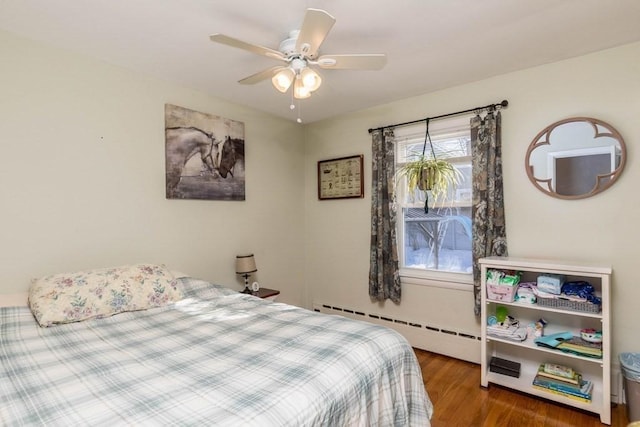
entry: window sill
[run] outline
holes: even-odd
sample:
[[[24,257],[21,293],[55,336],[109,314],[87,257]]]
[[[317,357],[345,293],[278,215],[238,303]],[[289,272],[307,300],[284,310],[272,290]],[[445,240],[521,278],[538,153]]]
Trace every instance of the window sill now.
[[[401,283],[416,285],[469,291],[473,291],[473,278],[472,274],[456,273],[452,273],[405,268],[400,270]]]

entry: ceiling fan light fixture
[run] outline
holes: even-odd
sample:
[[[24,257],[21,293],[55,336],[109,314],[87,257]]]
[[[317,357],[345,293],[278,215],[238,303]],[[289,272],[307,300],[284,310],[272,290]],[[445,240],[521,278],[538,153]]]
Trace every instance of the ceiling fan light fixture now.
[[[311,68],[305,68],[300,75],[302,82],[303,86],[310,92],[317,90],[320,86],[322,82],[320,75]]]
[[[272,79],[273,86],[280,92],[285,93],[289,88],[293,82],[296,76],[293,70],[289,68],[284,68],[275,74]]]
[[[293,90],[294,98],[299,99],[305,99],[310,97],[311,93],[308,88],[304,86],[302,78],[299,76],[297,76],[294,82],[294,86]]]
[[[270,79],[274,87],[281,93],[287,93],[291,88],[291,109],[297,108],[298,113],[298,122],[301,122],[299,104],[294,101],[308,98],[322,85],[322,78],[312,67],[322,69],[380,70],[386,63],[386,56],[382,54],[351,54],[325,55],[318,57],[320,48],[336,21],[334,17],[324,10],[307,7],[302,24],[299,29],[290,31],[288,37],[280,42],[279,51],[219,33],[215,33],[210,36],[211,41],[280,61],[285,65],[274,66],[239,80],[239,84],[252,85]]]

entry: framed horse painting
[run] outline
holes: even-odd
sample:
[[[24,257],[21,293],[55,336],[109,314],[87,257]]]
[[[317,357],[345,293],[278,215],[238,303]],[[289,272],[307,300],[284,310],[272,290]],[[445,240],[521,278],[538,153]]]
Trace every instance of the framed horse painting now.
[[[244,123],[237,121],[169,104],[165,104],[165,145],[166,197],[170,199],[236,200],[245,201]]]

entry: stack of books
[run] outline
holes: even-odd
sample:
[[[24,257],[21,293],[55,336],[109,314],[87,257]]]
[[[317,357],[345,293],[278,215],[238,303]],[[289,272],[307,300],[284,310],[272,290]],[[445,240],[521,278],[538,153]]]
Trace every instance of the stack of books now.
[[[601,359],[602,357],[602,343],[596,343],[587,341],[577,336],[575,336],[570,339],[562,341],[556,348],[562,351],[567,352],[586,357]]]
[[[548,363],[540,365],[538,372],[533,381],[533,388],[550,393],[563,396],[571,399],[589,403],[591,402],[591,395],[593,387],[593,382],[583,379],[581,374],[568,367]]]

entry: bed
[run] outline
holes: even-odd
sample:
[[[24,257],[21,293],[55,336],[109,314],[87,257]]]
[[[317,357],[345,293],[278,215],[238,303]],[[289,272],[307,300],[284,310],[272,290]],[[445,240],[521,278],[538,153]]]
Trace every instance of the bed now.
[[[286,304],[268,301],[190,277],[174,279],[180,291],[180,298],[165,305],[67,323],[40,326],[29,307],[0,307],[0,424],[15,426],[29,425],[66,426],[136,425],[297,426],[428,426],[433,411],[414,352],[405,339],[394,331],[378,325],[309,311]]]

